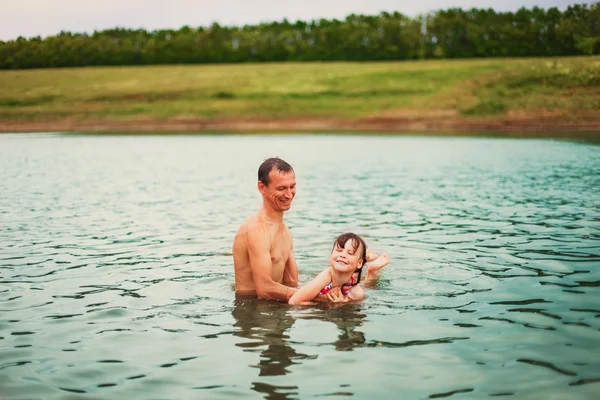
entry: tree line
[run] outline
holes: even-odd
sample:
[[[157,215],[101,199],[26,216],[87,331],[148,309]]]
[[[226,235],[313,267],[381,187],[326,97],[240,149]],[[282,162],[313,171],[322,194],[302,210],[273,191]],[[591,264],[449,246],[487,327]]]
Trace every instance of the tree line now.
[[[350,14],[343,20],[284,21],[237,27],[222,26],[216,23],[208,27],[196,27],[184,26],[177,30],[109,29],[90,34],[65,32],[49,37],[20,38],[6,42],[0,41],[0,69],[52,68],[59,67],[177,64],[303,61],[366,61],[447,58],[560,56],[600,54],[600,2],[589,4],[575,4],[562,11],[556,8],[522,8],[515,12],[497,12],[492,9],[470,9],[450,8],[411,18],[398,12],[390,13],[385,12],[375,16]]]

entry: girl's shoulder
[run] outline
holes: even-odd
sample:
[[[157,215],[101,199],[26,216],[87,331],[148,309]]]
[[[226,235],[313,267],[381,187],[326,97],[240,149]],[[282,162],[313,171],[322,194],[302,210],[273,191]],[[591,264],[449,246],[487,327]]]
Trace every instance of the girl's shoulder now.
[[[322,271],[316,276],[321,277],[329,277],[331,280],[333,278],[331,268],[330,266]]]
[[[346,296],[348,296],[351,300],[356,301],[362,300],[364,297],[364,291],[360,285],[356,285],[354,286],[353,286],[347,291]]]

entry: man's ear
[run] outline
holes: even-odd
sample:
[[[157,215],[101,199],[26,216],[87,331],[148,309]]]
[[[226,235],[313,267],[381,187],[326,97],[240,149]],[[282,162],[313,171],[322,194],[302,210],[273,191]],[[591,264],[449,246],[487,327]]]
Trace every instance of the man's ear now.
[[[264,194],[266,188],[266,184],[265,186],[260,180],[257,183],[257,187],[260,193],[263,194]]]

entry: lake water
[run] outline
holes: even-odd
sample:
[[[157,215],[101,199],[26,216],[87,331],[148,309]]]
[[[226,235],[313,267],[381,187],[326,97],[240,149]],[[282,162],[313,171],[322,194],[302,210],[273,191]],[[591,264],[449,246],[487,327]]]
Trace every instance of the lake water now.
[[[600,146],[566,141],[457,138],[333,136],[94,136],[23,134],[0,136],[0,399],[304,399],[312,397],[374,399],[477,398],[546,399],[600,399]],[[262,204],[255,185],[258,165],[268,156],[281,156],[295,167],[299,192],[285,219],[292,230],[302,283],[324,269],[335,236],[349,230],[363,235],[371,249],[389,254],[392,262],[368,288],[362,304],[292,307],[276,302],[236,298],[233,291],[232,238],[241,221]]]

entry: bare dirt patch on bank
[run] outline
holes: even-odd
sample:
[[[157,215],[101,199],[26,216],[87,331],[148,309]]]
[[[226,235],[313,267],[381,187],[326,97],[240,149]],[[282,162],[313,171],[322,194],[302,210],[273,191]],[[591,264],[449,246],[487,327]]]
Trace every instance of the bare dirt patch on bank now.
[[[405,111],[355,119],[333,118],[299,118],[291,117],[277,118],[255,117],[188,118],[182,117],[163,119],[142,118],[124,119],[78,120],[68,118],[51,121],[22,121],[0,120],[0,132],[73,132],[106,133],[304,133],[387,133],[391,134],[416,133],[438,135],[486,135],[537,137],[600,137],[600,120],[590,119],[586,114],[576,118],[555,112],[542,112],[532,115],[525,113],[515,113],[503,118],[468,118],[449,112],[411,113]]]

